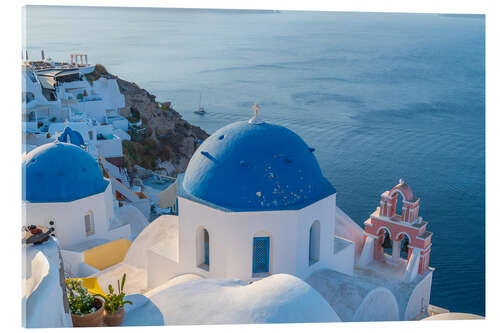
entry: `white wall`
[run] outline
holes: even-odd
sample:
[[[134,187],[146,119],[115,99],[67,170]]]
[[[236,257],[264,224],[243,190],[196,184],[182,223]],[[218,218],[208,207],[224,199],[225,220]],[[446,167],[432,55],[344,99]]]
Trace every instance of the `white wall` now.
[[[45,97],[42,92],[41,84],[37,81],[38,82],[33,82],[28,76],[27,72],[23,71],[22,80],[22,86],[23,92],[29,92],[33,93],[35,97],[34,101],[30,102],[29,105],[45,105],[52,106],[55,108],[59,108],[61,105],[59,101],[48,101]],[[28,107],[28,105],[24,104],[23,107]]]
[[[287,248],[284,243],[295,244],[295,232],[298,221],[297,213],[292,211],[262,213],[258,212],[240,213],[226,213],[191,201],[183,198],[179,198],[179,260],[183,270],[204,276],[222,278],[236,278],[244,280],[252,279],[252,259],[253,237],[259,232],[266,232],[271,235],[270,244],[270,260],[269,267],[270,273],[289,271],[295,271],[295,257],[292,252],[282,260],[275,260],[274,255],[281,252]],[[197,267],[196,244],[197,229],[201,226],[208,230],[210,241],[210,267],[208,272]],[[289,231],[283,232],[284,223]]]
[[[112,118],[108,118],[108,121],[110,121],[114,128],[119,129],[120,129],[126,133],[126,132],[128,129],[128,120],[125,118],[114,119]],[[130,140],[130,137],[129,138]]]
[[[336,214],[335,235],[348,240],[353,241],[355,245],[355,250],[357,260],[361,254],[364,242],[364,232],[362,228],[354,221],[341,209],[337,205],[336,210]]]
[[[31,109],[27,109],[25,113],[35,112],[36,117],[35,118],[36,121],[45,119],[45,124],[52,120],[54,117],[56,122],[62,122],[69,119],[70,115],[69,108],[65,107],[61,107],[60,105],[52,106],[46,105],[48,106],[42,105],[44,106],[38,106]]]
[[[130,227],[128,226],[113,230],[109,230],[110,221],[113,218],[114,212],[112,205],[112,196],[111,185],[109,185],[104,192],[95,195],[70,202],[48,203],[35,203],[23,202],[26,216],[25,225],[35,224],[50,227],[49,220],[55,221],[55,233],[60,245],[64,249],[94,239],[106,239],[113,240],[123,237],[130,238]],[[94,220],[95,230],[95,234],[90,236],[86,236],[84,217],[88,211],[92,211]]]
[[[115,137],[117,138],[110,140],[98,140],[96,145],[100,156],[105,157],[122,157],[123,155],[122,142],[119,138]]]
[[[96,126],[97,132],[97,133],[105,135],[112,135],[114,130],[114,129],[113,125],[107,124],[109,125],[100,125]]]
[[[395,321],[399,320],[399,310],[397,301],[393,294],[388,289],[381,287],[379,287],[372,290],[363,300],[350,321],[356,322],[367,321]]]
[[[148,270],[147,275],[147,285],[148,289],[152,289],[157,287],[175,276],[179,275],[179,264],[176,262],[164,256],[153,249],[149,249],[146,253],[146,258]]]
[[[354,274],[355,252],[355,244],[349,240],[350,244],[346,246],[339,251],[334,253],[334,259],[331,267],[335,270],[351,276]],[[338,238],[340,237],[335,237],[335,242],[347,242],[347,240]]]
[[[114,139],[96,140],[96,146],[100,155],[104,157],[119,157],[123,156],[122,141],[118,136],[113,135],[114,129],[113,125],[100,125],[96,127],[96,129],[98,134],[102,134],[106,136],[112,135]]]
[[[76,88],[87,89],[89,93],[91,87],[87,80],[76,80],[74,81],[68,82],[64,82],[58,87],[61,89],[68,89],[68,88],[72,89]]]
[[[433,272],[431,271],[415,288],[409,299],[405,312],[403,320],[413,320],[421,311],[429,306],[431,290]]]
[[[333,264],[335,223],[336,193],[311,205],[299,211],[299,222],[297,232],[296,256],[297,260],[297,270],[294,275],[304,278],[314,271],[326,267],[331,268]],[[319,261],[309,266],[309,234],[311,226],[316,220],[320,222],[320,256]]]
[[[64,300],[65,295],[63,291],[64,281],[64,277],[61,271],[61,259],[57,242],[52,238],[40,245],[23,245],[22,250],[23,269],[22,276],[23,295],[22,296],[23,326],[30,328],[59,327],[72,327],[71,317],[69,311],[69,307],[65,307]],[[50,306],[47,306],[47,300],[50,300]]]
[[[123,94],[121,94],[116,79],[111,79],[101,78],[93,83],[93,87],[103,98],[107,100],[112,109],[116,109],[125,107],[125,98]]]
[[[124,130],[121,128],[120,127],[116,128],[117,127],[115,123],[113,123],[113,126],[115,126],[115,128],[113,132],[114,135],[118,137],[122,140],[131,140],[131,136],[126,132],[128,128],[128,121],[127,119],[126,129]]]
[[[75,110],[86,113],[89,117],[94,119],[100,122],[105,122],[106,110],[109,106],[106,100],[96,100],[92,101],[78,102],[72,106]]]
[[[333,260],[333,242],[334,228],[335,194],[299,211],[241,212],[223,212],[183,198],[179,198],[179,261],[182,272],[196,273],[206,277],[227,278],[235,278],[245,280],[252,280],[253,238],[266,235],[270,235],[270,255],[269,274],[286,273],[302,277],[317,269],[330,266]],[[209,232],[210,246],[210,266],[208,271],[197,267],[196,238],[198,227],[203,227]],[[309,267],[309,230],[311,225],[315,220],[319,220],[321,224],[320,261]]]
[[[111,109],[118,111],[119,108],[123,108],[125,105],[125,97],[120,92],[116,79],[109,79],[101,78],[90,85],[86,80],[82,81],[77,81],[65,83],[62,86],[63,90],[69,88],[77,88],[86,89],[89,96],[97,96],[101,98],[101,100],[81,102],[74,105],[75,109],[86,113],[91,117],[101,122],[105,121],[106,114],[106,110]]]
[[[143,199],[141,199],[137,201],[129,203],[133,206],[136,208],[143,214],[145,218],[149,221],[151,217],[151,201],[147,198]]]
[[[68,251],[61,249],[61,255],[63,259],[64,269],[65,273],[69,274],[71,276],[77,276],[78,272],[78,266],[80,262],[83,262],[83,253],[81,252]]]

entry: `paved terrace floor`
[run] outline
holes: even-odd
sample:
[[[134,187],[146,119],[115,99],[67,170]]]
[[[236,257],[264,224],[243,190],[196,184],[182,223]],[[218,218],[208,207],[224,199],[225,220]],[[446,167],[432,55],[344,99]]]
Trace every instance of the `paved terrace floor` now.
[[[366,267],[361,267],[355,266],[353,276],[348,275],[328,269],[320,270],[312,274],[306,281],[318,291],[327,301],[337,313],[343,321],[351,321],[356,311],[366,296],[373,290],[380,287],[386,288],[392,292],[398,302],[400,319],[405,317],[404,316],[409,299],[415,287],[429,274],[431,274],[430,270],[423,275],[419,275],[410,283],[404,282],[405,263],[402,259],[399,264],[395,264],[382,261],[375,262]],[[400,279],[394,279],[394,275],[400,277]]]

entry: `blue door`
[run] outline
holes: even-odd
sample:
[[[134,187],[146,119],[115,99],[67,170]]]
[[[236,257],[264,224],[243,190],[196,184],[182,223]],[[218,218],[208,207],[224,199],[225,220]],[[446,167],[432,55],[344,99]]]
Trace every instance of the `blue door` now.
[[[253,273],[262,273],[269,272],[269,246],[270,242],[269,237],[255,237],[253,243]]]

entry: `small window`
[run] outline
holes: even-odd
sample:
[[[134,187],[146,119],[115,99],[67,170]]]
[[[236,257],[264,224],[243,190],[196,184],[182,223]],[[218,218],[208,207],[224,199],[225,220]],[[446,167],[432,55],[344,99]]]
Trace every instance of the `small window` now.
[[[320,223],[319,221],[315,221],[312,225],[310,229],[309,238],[309,265],[313,265],[315,263],[319,261],[320,253]]]
[[[206,229],[204,231],[204,257],[203,264],[209,266],[209,235]]]
[[[252,272],[254,276],[257,274],[268,273],[269,271],[269,265],[270,243],[270,237],[253,237],[253,263]]]
[[[209,234],[207,230],[203,228],[199,228],[197,235],[197,263],[198,267],[208,271],[210,266],[210,239]]]
[[[89,140],[93,140],[93,132],[92,131],[88,131]]]
[[[93,214],[92,212],[87,212],[84,217],[85,227],[86,236],[90,236],[95,234],[95,227],[94,223]]]

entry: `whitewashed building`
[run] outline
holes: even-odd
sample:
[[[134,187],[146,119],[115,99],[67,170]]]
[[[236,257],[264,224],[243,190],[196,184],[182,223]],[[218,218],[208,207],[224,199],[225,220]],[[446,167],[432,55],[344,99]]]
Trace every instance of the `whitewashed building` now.
[[[114,195],[110,181],[104,178],[101,168],[95,159],[87,152],[75,144],[64,143],[57,141],[36,148],[23,156],[23,176],[25,180],[23,191],[23,202],[24,224],[44,226],[48,228],[54,228],[53,234],[57,239],[62,251],[65,264],[65,270],[72,275],[91,274],[97,271],[83,262],[82,253],[86,250],[105,243],[122,238],[132,240],[139,231],[136,226],[119,218],[116,213],[119,209],[113,199]]]
[[[26,152],[40,145],[52,141],[68,126],[77,131],[82,135],[90,153],[96,158],[100,156],[105,158],[110,162],[121,168],[123,164],[122,140],[130,140],[130,136],[127,132],[129,124],[128,120],[120,114],[119,110],[125,106],[125,97],[120,91],[116,78],[102,77],[91,83],[85,77],[95,66],[87,66],[55,67],[49,62],[42,62],[46,68],[40,70],[30,65],[24,68],[22,77],[23,87],[23,101],[22,105],[24,141],[24,148]]]
[[[233,123],[217,131],[206,140],[194,154],[185,173],[178,178],[179,242],[179,263],[183,269],[210,277],[250,280],[277,273],[289,273],[303,278],[316,269],[334,266],[334,241],[336,190],[322,174],[312,149],[296,134],[281,126],[251,120]]]
[[[185,173],[179,176],[175,185],[178,215],[165,215],[152,222],[134,241],[123,263],[97,274],[100,283],[106,285],[126,272],[134,293],[148,293],[187,274],[209,279],[238,280],[250,283],[267,279],[276,274],[289,274],[307,282],[325,299],[342,321],[411,320],[426,315],[429,304],[433,269],[426,266],[409,280],[405,272],[412,257],[395,259],[390,255],[372,251],[372,260],[359,263],[360,254],[366,253],[367,234],[336,205],[336,189],[323,175],[312,149],[297,134],[282,126],[266,123],[259,119],[257,109],[253,119],[230,124],[215,132],[201,144],[190,160]],[[398,220],[395,210],[393,219]]]
[[[312,149],[296,134],[287,128],[260,120],[257,106],[251,120],[232,123],[216,131],[200,145],[190,160],[185,173],[178,176],[175,187],[178,215],[163,215],[148,225],[133,241],[123,261],[93,274],[101,286],[107,286],[127,274],[126,291],[135,305],[126,306],[127,316],[126,325],[204,324],[274,322],[416,320],[428,315],[433,269],[428,264],[428,258],[415,249],[405,258],[398,233],[390,232],[396,245],[389,246],[398,254],[383,253],[390,247],[382,244],[388,238],[379,230],[370,234],[370,229],[378,215],[376,211],[365,225],[366,233],[336,205],[336,188],[323,175]],[[58,182],[66,175],[76,178],[75,185],[82,179],[92,180],[74,189],[63,180],[61,190],[69,197],[63,202],[86,202],[96,195],[105,201],[98,213],[103,232],[110,229],[106,200],[109,187],[89,159],[72,150],[82,160],[68,172],[68,165],[55,168],[45,183],[37,177],[38,166],[52,166],[39,151],[24,160],[35,180],[35,192],[26,191],[26,207],[33,213],[42,215],[42,210],[34,211],[40,194],[47,209],[55,201],[62,207],[66,205],[46,194],[51,178]],[[382,222],[393,231],[405,222],[396,210],[386,211]],[[425,263],[410,274],[404,273],[418,259]],[[413,207],[417,201],[408,195],[409,189],[403,199]],[[73,223],[86,225],[85,218],[75,216]],[[400,189],[401,185],[383,196],[396,201],[392,194]],[[414,214],[406,228],[416,227]],[[424,231],[415,237],[430,239]],[[77,215],[86,210],[79,204]],[[59,150],[66,150],[68,146],[63,144]],[[212,305],[221,311],[215,314]],[[57,145],[46,150],[58,150]]]

